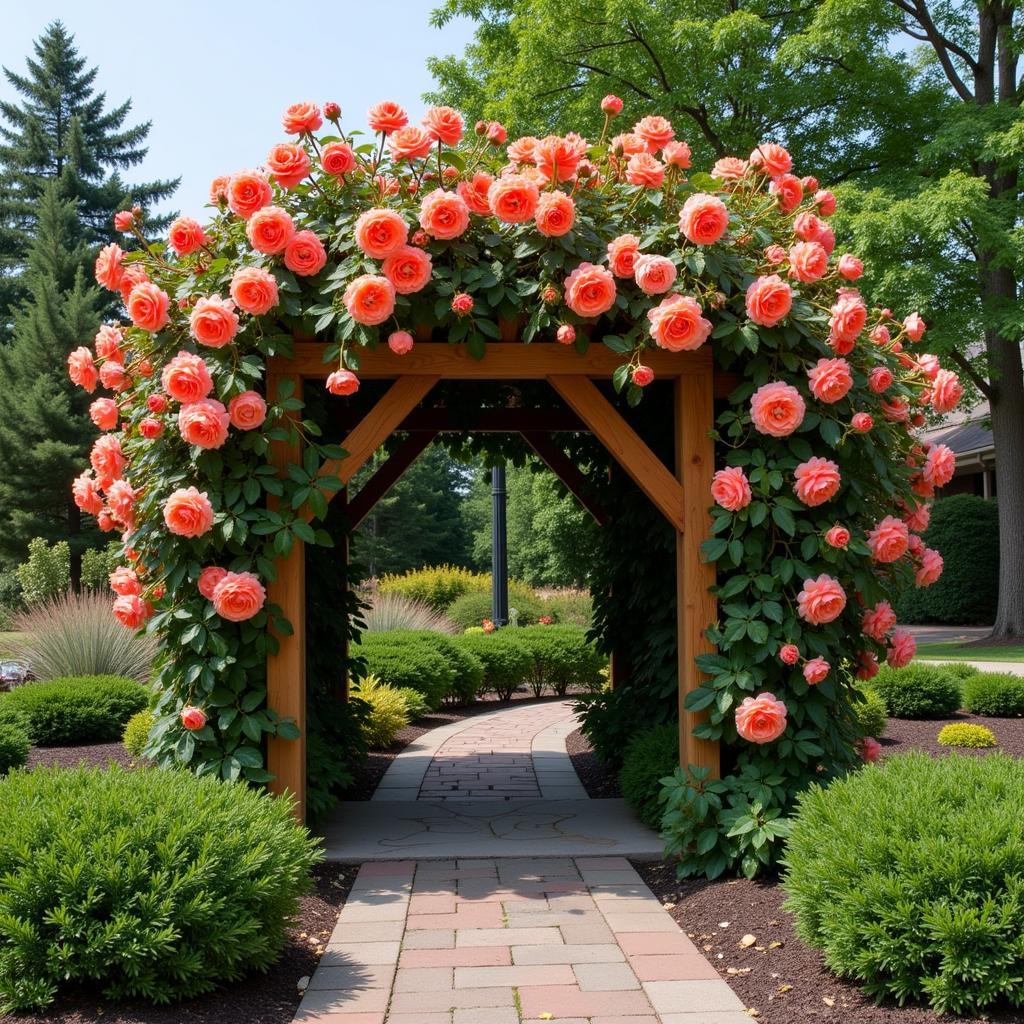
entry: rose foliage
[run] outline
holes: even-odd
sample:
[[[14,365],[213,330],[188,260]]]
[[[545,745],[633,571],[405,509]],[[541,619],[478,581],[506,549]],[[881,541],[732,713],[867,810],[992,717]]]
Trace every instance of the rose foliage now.
[[[770,860],[780,814],[807,781],[854,761],[861,740],[852,711],[852,680],[910,660],[914,641],[896,626],[890,605],[902,586],[934,582],[942,559],[920,541],[933,492],[953,474],[952,452],[920,445],[911,432],[928,406],[941,414],[957,404],[961,385],[919,346],[926,327],[919,316],[867,308],[854,285],[864,270],[853,254],[837,253],[828,220],[836,200],[812,178],[794,176],[788,153],[774,142],[717,162],[709,173],[691,171],[689,148],[665,118],[651,115],[616,136],[609,129],[622,104],[609,96],[602,137],[508,138],[500,123],[481,123],[468,132],[455,110],[434,107],[417,126],[396,103],[380,103],[367,115],[373,136],[343,129],[337,105],[295,104],[283,117],[288,140],[273,146],[263,168],[217,178],[205,222],[179,217],[164,240],[147,237],[142,210],[117,215],[139,248],[105,247],[97,261],[97,279],[125,299],[126,322],[109,324],[69,358],[70,376],[89,391],[101,387],[92,415],[103,432],[74,490],[79,506],[125,538],[125,565],[113,574],[114,612],[128,628],[146,628],[160,637],[159,700],[149,752],[160,760],[186,762],[198,772],[266,781],[261,743],[268,734],[295,736],[295,726],[266,707],[263,662],[287,626],[264,587],[294,543],[331,544],[317,524],[340,480],[318,474],[325,460],[341,456],[302,415],[302,396],[263,394],[267,357],[288,355],[296,333],[322,340],[333,395],[357,391],[360,350],[385,343],[400,357],[431,332],[483,358],[502,321],[515,321],[525,343],[604,344],[623,357],[613,385],[634,404],[654,377],[643,356],[654,346],[679,354],[710,344],[720,367],[741,378],[715,430],[723,461],[712,490],[712,524],[703,555],[718,564],[719,621],[710,634],[718,652],[698,659],[707,681],[687,699],[690,709],[707,712],[697,734],[726,743],[728,778],[713,784],[695,775],[684,781],[693,790],[667,817],[686,870],[716,872],[737,861],[748,871]],[[304,455],[282,473],[270,461],[271,442],[301,438]]]

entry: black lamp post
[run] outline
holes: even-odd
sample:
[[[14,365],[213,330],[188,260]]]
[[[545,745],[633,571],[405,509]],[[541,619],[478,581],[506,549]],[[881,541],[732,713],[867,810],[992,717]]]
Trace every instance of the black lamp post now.
[[[508,624],[508,578],[506,504],[506,479],[505,466],[492,467],[492,620],[497,627]]]

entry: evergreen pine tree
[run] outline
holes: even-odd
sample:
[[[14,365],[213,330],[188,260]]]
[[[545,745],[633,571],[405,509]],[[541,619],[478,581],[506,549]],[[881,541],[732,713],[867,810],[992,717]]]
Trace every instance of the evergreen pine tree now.
[[[0,124],[0,341],[7,337],[20,304],[30,290],[24,268],[38,220],[37,206],[48,182],[58,182],[58,198],[75,201],[86,247],[81,252],[81,265],[86,268],[94,248],[113,238],[112,217],[115,211],[137,202],[148,208],[172,195],[178,181],[160,181],[131,185],[121,179],[121,172],[140,163],[146,154],[145,143],[151,124],[125,125],[132,105],[129,100],[107,111],[105,94],[93,91],[98,68],[87,69],[85,60],[75,48],[73,38],[60,21],[54,21],[34,44],[34,57],[27,58],[25,75],[3,68],[5,76],[21,98],[18,102],[0,102],[0,115],[6,124]]]
[[[82,267],[89,253],[74,201],[60,198],[59,182],[48,182],[38,202],[36,235],[27,257],[24,276],[29,296],[15,317],[10,341],[0,349],[0,559],[13,562],[24,558],[30,540],[39,535],[51,542],[67,539],[72,547],[72,582],[77,585],[82,550],[100,542],[101,535],[92,527],[83,533],[83,523],[70,495],[70,484],[86,462],[95,431],[86,412],[92,397],[70,384],[66,359],[72,349],[90,342],[99,325],[100,289],[88,283]]]

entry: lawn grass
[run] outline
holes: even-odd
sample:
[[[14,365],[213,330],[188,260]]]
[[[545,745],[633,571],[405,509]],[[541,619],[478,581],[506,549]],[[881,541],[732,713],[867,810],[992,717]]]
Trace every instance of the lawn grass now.
[[[986,646],[958,641],[918,643],[916,657],[926,660],[1011,662],[1024,662],[1024,644],[1006,644]]]

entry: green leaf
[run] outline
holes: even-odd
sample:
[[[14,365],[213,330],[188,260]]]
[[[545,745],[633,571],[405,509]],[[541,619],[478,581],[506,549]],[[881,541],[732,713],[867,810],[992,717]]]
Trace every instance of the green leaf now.
[[[779,528],[788,535],[791,536],[795,535],[796,523],[793,514],[786,508],[778,504],[772,507],[772,519]]]

